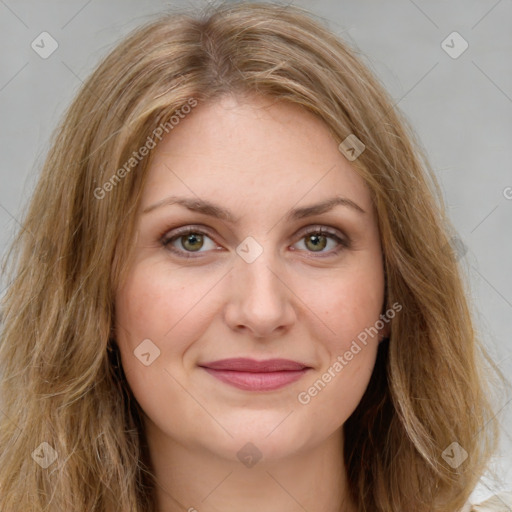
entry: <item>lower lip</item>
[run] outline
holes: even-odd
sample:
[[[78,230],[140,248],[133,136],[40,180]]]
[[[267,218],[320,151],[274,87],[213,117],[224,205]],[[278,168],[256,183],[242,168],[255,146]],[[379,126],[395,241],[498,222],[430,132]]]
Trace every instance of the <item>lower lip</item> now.
[[[203,367],[208,373],[221,381],[243,390],[258,391],[267,391],[279,389],[298,380],[306,373],[308,369],[289,371],[280,371],[263,373],[247,372],[224,370],[216,370],[209,368]]]

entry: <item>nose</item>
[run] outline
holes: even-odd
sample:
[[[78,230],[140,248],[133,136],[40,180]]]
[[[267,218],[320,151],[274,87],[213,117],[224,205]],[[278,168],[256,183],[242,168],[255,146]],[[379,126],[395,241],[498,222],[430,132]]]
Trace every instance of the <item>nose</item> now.
[[[241,332],[246,331],[256,338],[264,338],[283,333],[290,329],[296,319],[295,302],[296,298],[293,293],[291,283],[288,283],[282,266],[271,257],[266,255],[271,251],[265,251],[251,264],[238,257],[235,262],[233,270],[229,273],[228,298],[225,308],[225,321],[231,329]]]

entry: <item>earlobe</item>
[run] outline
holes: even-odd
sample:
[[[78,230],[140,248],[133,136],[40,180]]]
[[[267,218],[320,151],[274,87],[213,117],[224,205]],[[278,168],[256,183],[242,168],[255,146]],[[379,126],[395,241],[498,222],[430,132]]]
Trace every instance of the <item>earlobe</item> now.
[[[387,336],[381,335],[381,338],[379,340],[379,344],[383,343],[384,342],[388,342],[390,338],[388,337],[390,336]]]
[[[390,325],[389,321],[391,320],[384,314],[385,315],[381,315],[381,319],[383,317],[387,319],[381,321],[385,324],[384,325],[381,330],[380,328],[379,337],[379,343],[386,340],[387,338],[388,340],[391,333]]]

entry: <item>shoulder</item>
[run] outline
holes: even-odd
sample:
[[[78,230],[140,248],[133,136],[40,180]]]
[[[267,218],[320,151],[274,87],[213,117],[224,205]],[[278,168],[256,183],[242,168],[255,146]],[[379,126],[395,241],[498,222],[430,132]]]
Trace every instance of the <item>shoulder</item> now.
[[[512,512],[512,492],[501,492],[482,502],[477,504],[472,504],[468,502],[465,506],[460,512]]]

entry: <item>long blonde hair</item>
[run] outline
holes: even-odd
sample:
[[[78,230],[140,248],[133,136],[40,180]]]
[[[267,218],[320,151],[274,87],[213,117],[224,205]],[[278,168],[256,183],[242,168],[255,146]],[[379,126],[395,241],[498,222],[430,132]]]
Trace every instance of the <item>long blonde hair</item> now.
[[[446,215],[439,186],[415,135],[386,92],[348,44],[338,39],[309,14],[295,7],[246,3],[219,7],[196,16],[185,13],[163,14],[130,34],[103,61],[84,84],[56,130],[45,165],[3,270],[11,280],[3,302],[3,323],[1,336],[0,505],[2,512],[122,511],[155,512],[154,483],[139,407],[129,389],[110,340],[115,312],[113,296],[125,272],[135,228],[135,215],[152,153],[127,169],[126,164],[161,125],[171,130],[169,121],[186,103],[211,101],[225,93],[254,93],[297,104],[321,118],[339,142],[353,133],[367,148],[352,164],[368,185],[378,214],[386,278],[386,304],[401,303],[404,309],[391,321],[391,337],[380,351],[370,384],[358,408],[346,422],[344,455],[351,491],[360,512],[451,511],[461,509],[481,475],[498,440],[498,426],[488,394],[492,391],[484,362],[486,353],[474,330],[466,286],[450,240],[455,233]],[[457,468],[447,463],[442,453],[456,441],[469,455]],[[44,469],[37,459],[51,464]]]

